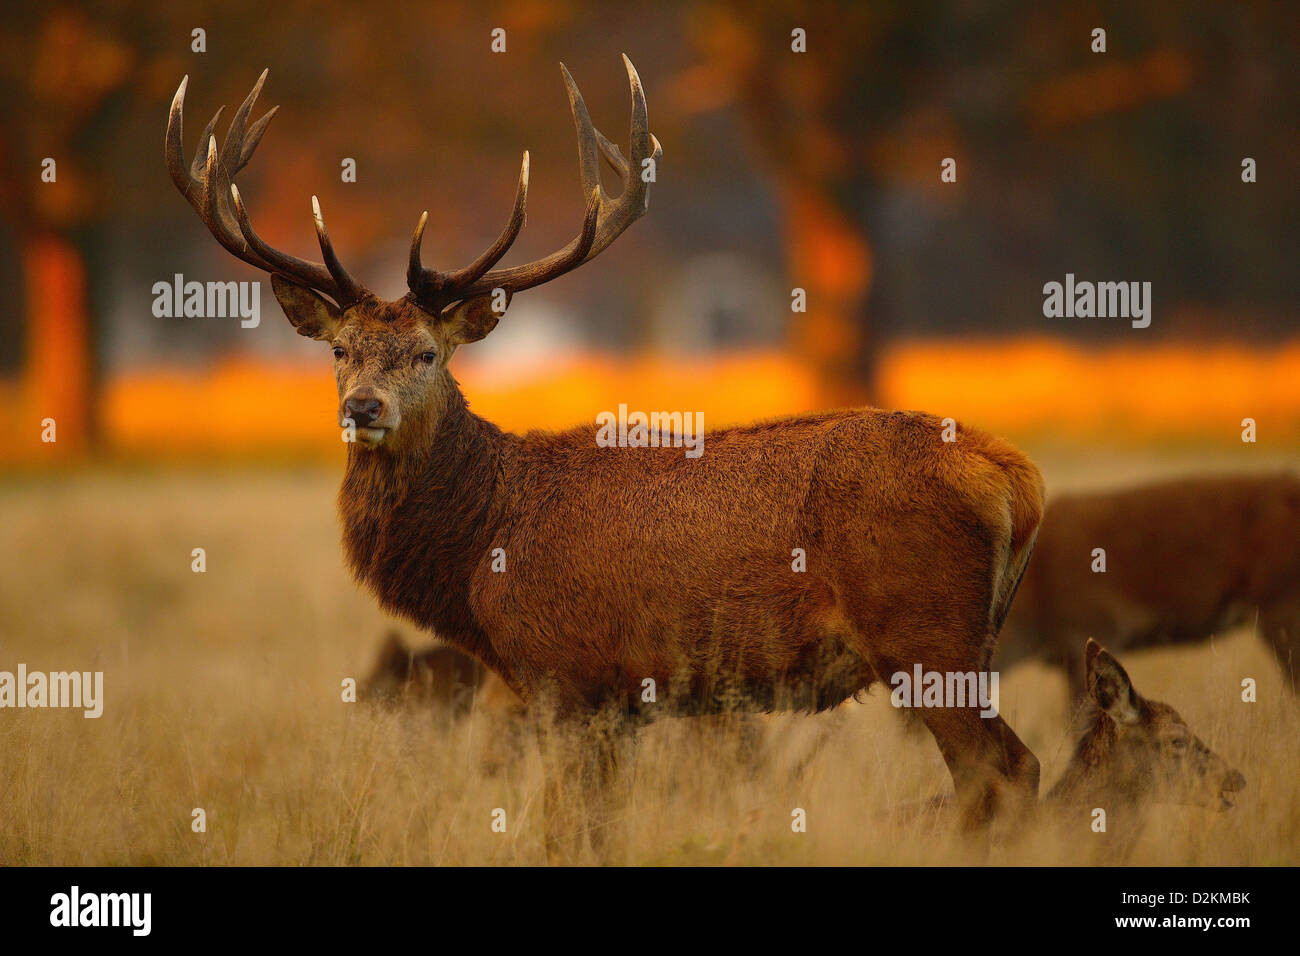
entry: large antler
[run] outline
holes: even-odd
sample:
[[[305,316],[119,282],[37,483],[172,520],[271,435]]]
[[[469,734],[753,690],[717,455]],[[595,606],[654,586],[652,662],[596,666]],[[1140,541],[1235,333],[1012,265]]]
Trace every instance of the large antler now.
[[[351,278],[336,257],[325,228],[316,196],[312,197],[315,229],[325,263],[303,260],[272,248],[255,233],[232,178],[248,163],[278,107],[273,108],[249,126],[248,117],[268,73],[264,70],[254,87],[234,115],[219,153],[213,132],[224,107],[218,110],[203,132],[192,162],[187,169],[183,152],[183,109],[188,77],[182,79],[170,108],[165,145],[166,163],[173,182],[221,245],[240,259],[264,271],[275,273],[330,296],[344,309],[366,295],[365,289]]]
[[[648,182],[642,177],[643,162],[649,158],[656,171],[663,149],[649,130],[645,97],[638,74],[627,56],[623,56],[633,97],[629,158],[624,158],[619,149],[593,126],[582,96],[567,69],[561,65],[577,133],[582,184],[587,203],[583,226],[578,236],[560,250],[543,259],[510,268],[492,270],[512,245],[524,223],[530,158],[524,153],[513,213],[505,229],[491,247],[466,268],[449,273],[423,268],[420,258],[420,244],[429,213],[422,214],[412,240],[407,282],[416,303],[436,314],[448,304],[502,288],[511,294],[545,283],[578,267],[608,247],[631,223],[644,214],[648,205]],[[623,180],[623,192],[612,199],[600,184],[598,151]]]

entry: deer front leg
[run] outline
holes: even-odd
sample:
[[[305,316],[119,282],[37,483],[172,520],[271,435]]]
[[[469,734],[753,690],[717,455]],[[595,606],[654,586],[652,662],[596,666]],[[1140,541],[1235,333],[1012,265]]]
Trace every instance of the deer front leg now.
[[[545,776],[544,793],[545,842],[548,862],[552,864],[575,864],[589,851],[602,863],[614,862],[626,842],[619,839],[625,794],[619,778],[619,770],[634,741],[620,719],[602,712],[594,716],[575,716],[559,718],[538,726],[538,736]]]

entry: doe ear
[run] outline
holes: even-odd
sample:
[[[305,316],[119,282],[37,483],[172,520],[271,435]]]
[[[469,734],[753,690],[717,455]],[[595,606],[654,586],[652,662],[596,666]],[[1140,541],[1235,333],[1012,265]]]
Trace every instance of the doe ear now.
[[[342,310],[313,291],[273,274],[270,278],[274,293],[284,313],[300,335],[323,341],[332,341],[342,321]]]
[[[1140,699],[1133,687],[1131,680],[1124,669],[1114,657],[1093,639],[1089,638],[1085,652],[1088,689],[1093,699],[1100,708],[1120,725],[1134,724],[1139,720],[1141,712]]]
[[[440,324],[453,345],[462,345],[481,340],[495,328],[509,303],[511,295],[508,291],[502,294],[492,293],[467,299],[448,308],[440,315]],[[500,305],[500,313],[494,309],[493,305]],[[504,296],[504,303],[499,302]]]

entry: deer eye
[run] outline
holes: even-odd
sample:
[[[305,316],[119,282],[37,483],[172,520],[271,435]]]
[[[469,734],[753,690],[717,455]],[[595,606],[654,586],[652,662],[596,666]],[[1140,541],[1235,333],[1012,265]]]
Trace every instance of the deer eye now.
[[[419,357],[421,362],[428,365],[433,365],[437,358],[436,353],[432,351],[424,351]]]
[[[335,358],[337,359],[341,359],[344,357],[345,353],[344,349],[339,346],[335,346],[332,351]]]

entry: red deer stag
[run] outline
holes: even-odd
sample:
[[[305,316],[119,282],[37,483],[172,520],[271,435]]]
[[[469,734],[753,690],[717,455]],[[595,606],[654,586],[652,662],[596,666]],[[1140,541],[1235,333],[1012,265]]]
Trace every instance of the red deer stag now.
[[[1075,649],[1086,636],[1095,636],[1117,651],[1202,641],[1227,628],[1255,622],[1274,653],[1288,685],[1295,691],[1300,673],[1300,479],[1286,474],[1191,477],[1116,491],[1066,496],[1053,500],[1046,509],[1035,551],[1002,633],[994,663],[1003,669],[1033,655],[1066,669],[1072,700],[1084,697],[1087,672]],[[1093,572],[1094,548],[1105,549],[1105,573]]]
[[[496,269],[524,223],[529,157],[525,154],[512,215],[497,241],[466,268],[445,273],[422,266],[419,245],[429,217],[421,216],[412,241],[405,297],[385,302],[364,289],[339,263],[314,197],[314,224],[323,264],[272,249],[254,230],[233,178],[248,163],[273,114],[247,122],[266,73],[234,116],[220,150],[209,123],[188,166],[182,153],[183,80],[171,108],[164,152],[173,180],[217,240],[236,257],[270,274],[277,299],[297,331],[332,347],[342,420],[356,425],[338,501],[350,570],[390,609],[479,658],[527,703],[543,696],[578,727],[597,709],[646,718],[660,712],[706,713],[729,707],[825,709],[915,663],[933,671],[986,671],[998,631],[1030,553],[1042,509],[1042,481],[1036,466],[1009,443],[970,428],[945,442],[942,420],[922,413],[861,409],[823,412],[712,432],[705,455],[687,458],[680,447],[611,448],[598,445],[592,424],[559,433],[509,434],[471,412],[447,365],[455,350],[490,333],[510,296],[558,278],[600,254],[647,209],[649,175],[660,159],[638,74],[624,56],[632,91],[629,156],[593,127],[579,90],[561,66],[576,129],[585,214],[578,237],[536,262]],[[924,715],[952,774],[967,828],[983,828],[1004,797],[1017,804],[1036,795],[1039,764],[999,715],[983,719],[976,707],[930,708]],[[624,181],[620,196],[607,196],[598,176],[602,156]]]

